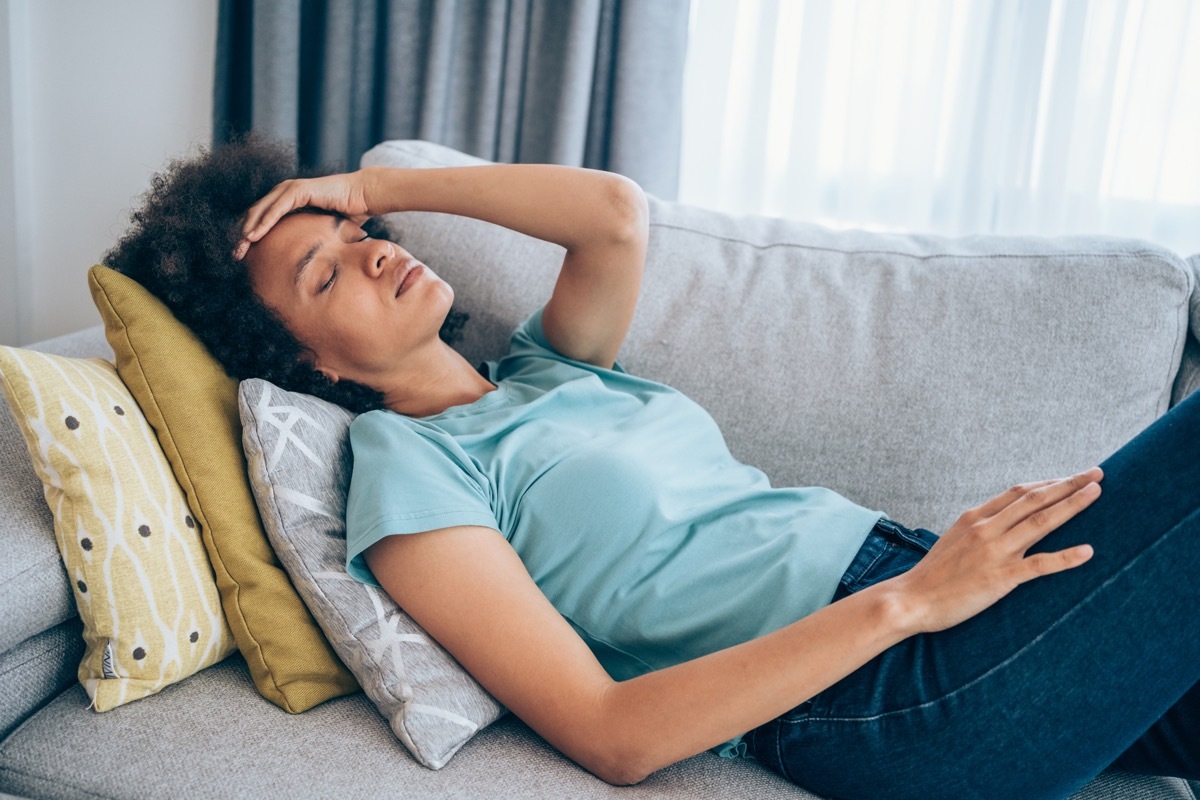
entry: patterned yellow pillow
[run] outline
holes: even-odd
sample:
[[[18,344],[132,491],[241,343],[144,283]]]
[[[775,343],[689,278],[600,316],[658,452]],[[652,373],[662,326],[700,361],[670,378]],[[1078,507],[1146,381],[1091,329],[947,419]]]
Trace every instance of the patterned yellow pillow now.
[[[0,346],[0,375],[15,417],[23,433],[55,521],[55,534],[83,623],[86,650],[77,675],[99,712],[152,694],[230,655],[236,647],[222,610],[211,567],[188,505],[152,430],[112,364],[101,359],[74,359]]]

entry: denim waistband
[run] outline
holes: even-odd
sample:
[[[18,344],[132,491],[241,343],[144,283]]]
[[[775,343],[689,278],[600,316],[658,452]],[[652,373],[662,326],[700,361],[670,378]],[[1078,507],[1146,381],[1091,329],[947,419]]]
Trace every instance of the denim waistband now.
[[[925,529],[910,529],[885,517],[876,523],[840,580],[834,601],[906,571],[916,564],[929,550],[937,540],[937,535]]]

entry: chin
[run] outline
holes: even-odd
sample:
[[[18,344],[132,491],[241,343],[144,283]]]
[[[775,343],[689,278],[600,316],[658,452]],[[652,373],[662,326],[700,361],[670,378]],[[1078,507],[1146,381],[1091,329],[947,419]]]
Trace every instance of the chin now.
[[[438,319],[443,319],[449,314],[455,299],[455,294],[452,287],[447,283],[439,278],[429,287],[428,299],[431,310],[435,310]]]

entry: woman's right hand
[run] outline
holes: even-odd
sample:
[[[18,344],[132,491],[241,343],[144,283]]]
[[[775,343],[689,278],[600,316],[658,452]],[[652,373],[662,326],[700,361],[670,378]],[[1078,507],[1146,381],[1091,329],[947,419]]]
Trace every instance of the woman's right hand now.
[[[913,568],[888,582],[901,591],[913,632],[928,632],[947,629],[983,611],[1026,581],[1079,566],[1092,558],[1092,546],[1084,544],[1058,551],[1024,555],[1029,548],[1098,499],[1103,472],[1096,467],[1068,478],[1019,485],[964,513]]]
[[[371,209],[369,198],[371,192],[372,172],[368,168],[358,171],[305,179],[292,179],[281,182],[250,207],[243,220],[242,233],[244,238],[235,251],[235,257],[239,259],[243,257],[251,244],[261,239],[286,214],[303,207],[315,207],[341,214],[359,225],[375,212]]]

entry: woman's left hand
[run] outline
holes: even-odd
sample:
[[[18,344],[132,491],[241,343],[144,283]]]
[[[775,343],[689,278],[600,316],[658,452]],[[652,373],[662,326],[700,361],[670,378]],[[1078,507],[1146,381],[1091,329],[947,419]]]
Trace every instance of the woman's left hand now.
[[[1091,505],[1100,495],[1101,468],[1095,467],[1068,478],[1018,485],[963,514],[912,569],[886,581],[902,591],[913,633],[939,631],[958,624],[990,607],[1022,583],[1082,565],[1094,555],[1091,545],[1081,544],[1060,550],[1027,555],[1028,549]]]
[[[261,239],[286,214],[303,207],[315,207],[341,214],[359,225],[372,215],[367,200],[369,177],[365,170],[307,179],[292,179],[283,181],[250,207],[244,218],[242,227],[243,239],[233,253],[238,260],[244,257],[251,244]]]

